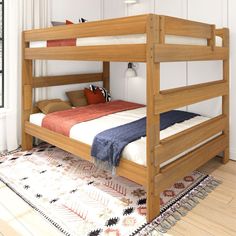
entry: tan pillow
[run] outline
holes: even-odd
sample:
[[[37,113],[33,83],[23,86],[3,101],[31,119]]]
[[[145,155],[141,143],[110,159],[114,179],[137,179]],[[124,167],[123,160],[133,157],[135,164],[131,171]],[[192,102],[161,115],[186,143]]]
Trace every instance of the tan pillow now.
[[[46,100],[38,101],[36,104],[36,105],[39,109],[40,110],[42,111],[46,105],[47,105],[52,102],[59,102],[63,100],[60,99],[49,99],[51,100]]]
[[[62,101],[59,99],[54,99],[52,100],[45,100],[37,103],[38,108],[45,114],[48,114],[54,112],[66,110],[73,108],[66,102]]]
[[[88,105],[87,100],[84,94],[84,91],[82,90],[78,90],[76,91],[72,91],[66,92],[66,94],[70,101],[73,106],[76,107],[84,106]]]

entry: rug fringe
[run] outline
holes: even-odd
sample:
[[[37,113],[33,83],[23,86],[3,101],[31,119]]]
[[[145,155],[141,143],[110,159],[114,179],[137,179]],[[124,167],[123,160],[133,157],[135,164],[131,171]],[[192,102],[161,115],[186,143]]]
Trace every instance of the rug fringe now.
[[[151,223],[146,225],[144,228],[134,235],[141,236],[161,236],[174,226],[176,223],[178,221],[183,217],[190,211],[213,190],[220,184],[221,184],[221,181],[217,180],[210,176],[209,175],[206,179],[201,182],[198,186],[193,189],[179,201],[172,206],[168,209]]]

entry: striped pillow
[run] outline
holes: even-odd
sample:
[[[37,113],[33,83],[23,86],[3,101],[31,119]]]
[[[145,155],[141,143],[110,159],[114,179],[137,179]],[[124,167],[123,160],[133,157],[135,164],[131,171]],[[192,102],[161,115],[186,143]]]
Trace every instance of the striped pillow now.
[[[105,88],[97,86],[91,84],[90,87],[89,85],[90,90],[94,92],[97,88],[100,90],[105,98],[106,102],[107,102],[111,101],[111,95]]]

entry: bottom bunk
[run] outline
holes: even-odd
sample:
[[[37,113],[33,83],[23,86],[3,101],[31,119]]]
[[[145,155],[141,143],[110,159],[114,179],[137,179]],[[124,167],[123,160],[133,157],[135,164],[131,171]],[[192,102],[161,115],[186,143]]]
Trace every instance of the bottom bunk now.
[[[56,132],[43,127],[42,126],[43,121],[46,116],[42,113],[35,113],[30,116],[30,121],[25,123],[25,132],[28,134],[41,139],[56,146],[83,158],[89,161],[92,161],[91,154],[91,147],[93,143],[94,137],[105,130],[131,123],[146,116],[146,107],[140,107],[138,108],[117,112],[94,119],[88,120],[84,122],[80,122],[72,126],[68,136]],[[116,169],[116,174],[125,177],[142,185],[147,186],[146,149],[146,137],[142,137],[130,143],[123,149],[119,165]],[[163,180],[162,176],[166,176],[165,184],[162,185],[164,189],[169,181],[165,173],[172,175],[169,170],[172,170],[172,165],[177,170],[185,158],[186,158],[192,155],[191,162],[193,163],[192,167],[193,171],[201,165],[196,166],[195,163],[202,163],[225,149],[224,145],[219,146],[214,154],[209,151],[209,146],[218,144],[221,139],[225,136],[219,133],[173,157],[161,164],[161,174],[156,176],[156,181],[158,182],[160,178]],[[160,132],[162,141],[171,136],[205,122],[209,121],[209,118],[198,115],[193,117],[171,125]],[[54,119],[54,127],[60,126],[60,119]],[[182,169],[178,174],[174,170],[175,175],[181,175],[183,171]],[[211,157],[204,158],[209,152]],[[192,171],[187,168],[188,172]],[[199,157],[195,157],[198,153]],[[176,166],[178,162],[180,164]]]

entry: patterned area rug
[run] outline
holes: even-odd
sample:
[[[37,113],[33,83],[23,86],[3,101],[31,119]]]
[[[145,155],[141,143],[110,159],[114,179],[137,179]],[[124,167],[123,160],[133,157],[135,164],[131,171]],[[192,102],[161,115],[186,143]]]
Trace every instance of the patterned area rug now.
[[[178,220],[190,210],[214,188],[220,183],[209,176],[196,171],[177,182],[171,188],[164,191],[161,196],[162,215],[156,219],[150,224],[146,224],[145,213],[146,215],[146,193],[143,187],[133,182],[121,177],[113,176],[109,173],[103,170],[97,168],[91,163],[83,160],[57,148],[48,144],[43,144],[27,152],[19,151],[8,155],[0,157],[0,180],[6,184],[32,207],[46,218],[65,235],[86,236],[84,235],[95,236],[101,235],[110,236],[149,235],[157,235],[168,230]]]

